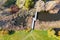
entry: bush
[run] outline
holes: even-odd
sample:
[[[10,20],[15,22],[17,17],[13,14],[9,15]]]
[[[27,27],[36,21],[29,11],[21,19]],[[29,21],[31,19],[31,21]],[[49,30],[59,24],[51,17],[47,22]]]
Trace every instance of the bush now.
[[[15,31],[13,30],[9,30],[9,35],[11,35],[15,33]]]

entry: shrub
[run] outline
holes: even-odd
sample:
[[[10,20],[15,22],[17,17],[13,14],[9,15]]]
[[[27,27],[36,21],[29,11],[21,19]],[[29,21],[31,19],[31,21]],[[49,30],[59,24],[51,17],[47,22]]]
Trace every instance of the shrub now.
[[[15,33],[15,31],[13,30],[9,30],[9,33],[7,34],[11,35]]]
[[[32,0],[26,0],[24,6],[25,8],[30,9],[32,6],[33,8],[34,2],[33,0]]]
[[[21,2],[23,3],[19,3],[22,1],[17,0],[16,3],[17,7],[18,5],[20,9],[22,7],[24,6],[24,8],[31,9],[29,8],[33,7],[34,3],[34,0],[26,0]],[[23,6],[21,6],[21,5],[22,5]]]

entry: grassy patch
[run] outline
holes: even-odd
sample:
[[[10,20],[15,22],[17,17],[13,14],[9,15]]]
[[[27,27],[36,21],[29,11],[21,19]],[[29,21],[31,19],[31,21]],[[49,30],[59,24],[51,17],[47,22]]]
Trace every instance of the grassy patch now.
[[[48,37],[47,31],[43,31],[35,30],[31,32],[20,31],[16,31],[13,35],[1,35],[0,33],[0,40],[58,40],[56,38],[52,37]]]

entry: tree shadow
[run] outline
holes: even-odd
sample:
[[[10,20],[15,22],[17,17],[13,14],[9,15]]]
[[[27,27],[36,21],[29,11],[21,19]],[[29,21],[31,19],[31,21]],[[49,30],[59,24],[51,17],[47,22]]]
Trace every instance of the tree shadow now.
[[[37,19],[39,19],[41,21],[59,21],[60,19],[60,12],[59,12],[56,14],[51,14],[47,12],[38,12],[38,16]]]

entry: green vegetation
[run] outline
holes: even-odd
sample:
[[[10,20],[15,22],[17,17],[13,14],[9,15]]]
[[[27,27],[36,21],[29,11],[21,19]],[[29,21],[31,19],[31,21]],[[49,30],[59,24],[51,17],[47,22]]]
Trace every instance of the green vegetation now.
[[[42,0],[45,2],[46,2],[46,0]]]
[[[16,3],[16,0],[7,0],[4,5],[6,7],[8,7]]]
[[[32,6],[33,8],[34,3],[34,0],[26,0],[25,2],[25,6],[24,4],[25,8],[30,9]]]
[[[53,37],[48,37],[48,35],[47,31],[45,31],[41,30],[43,31],[35,30],[31,32],[21,31],[16,31],[14,34],[10,35],[1,35],[0,33],[0,40],[59,40]]]
[[[25,0],[24,1],[20,0],[17,0],[16,3],[16,4],[20,9],[24,4]],[[21,7],[21,5],[22,5],[22,6]]]
[[[33,7],[34,5],[34,0],[25,0],[25,3],[24,0],[21,4],[19,0],[17,0],[16,3],[16,4],[20,9],[21,6],[19,5],[22,5],[25,7],[23,8],[29,9]],[[23,5],[23,4],[24,4],[25,5]]]
[[[10,7],[11,5],[16,4],[19,6],[20,6],[20,4],[19,0],[7,0],[7,2],[5,2],[4,6],[6,7]],[[25,8],[30,9],[32,6],[33,8],[34,2],[34,0],[25,0],[24,6]],[[17,2],[16,3],[16,1],[17,1]]]

